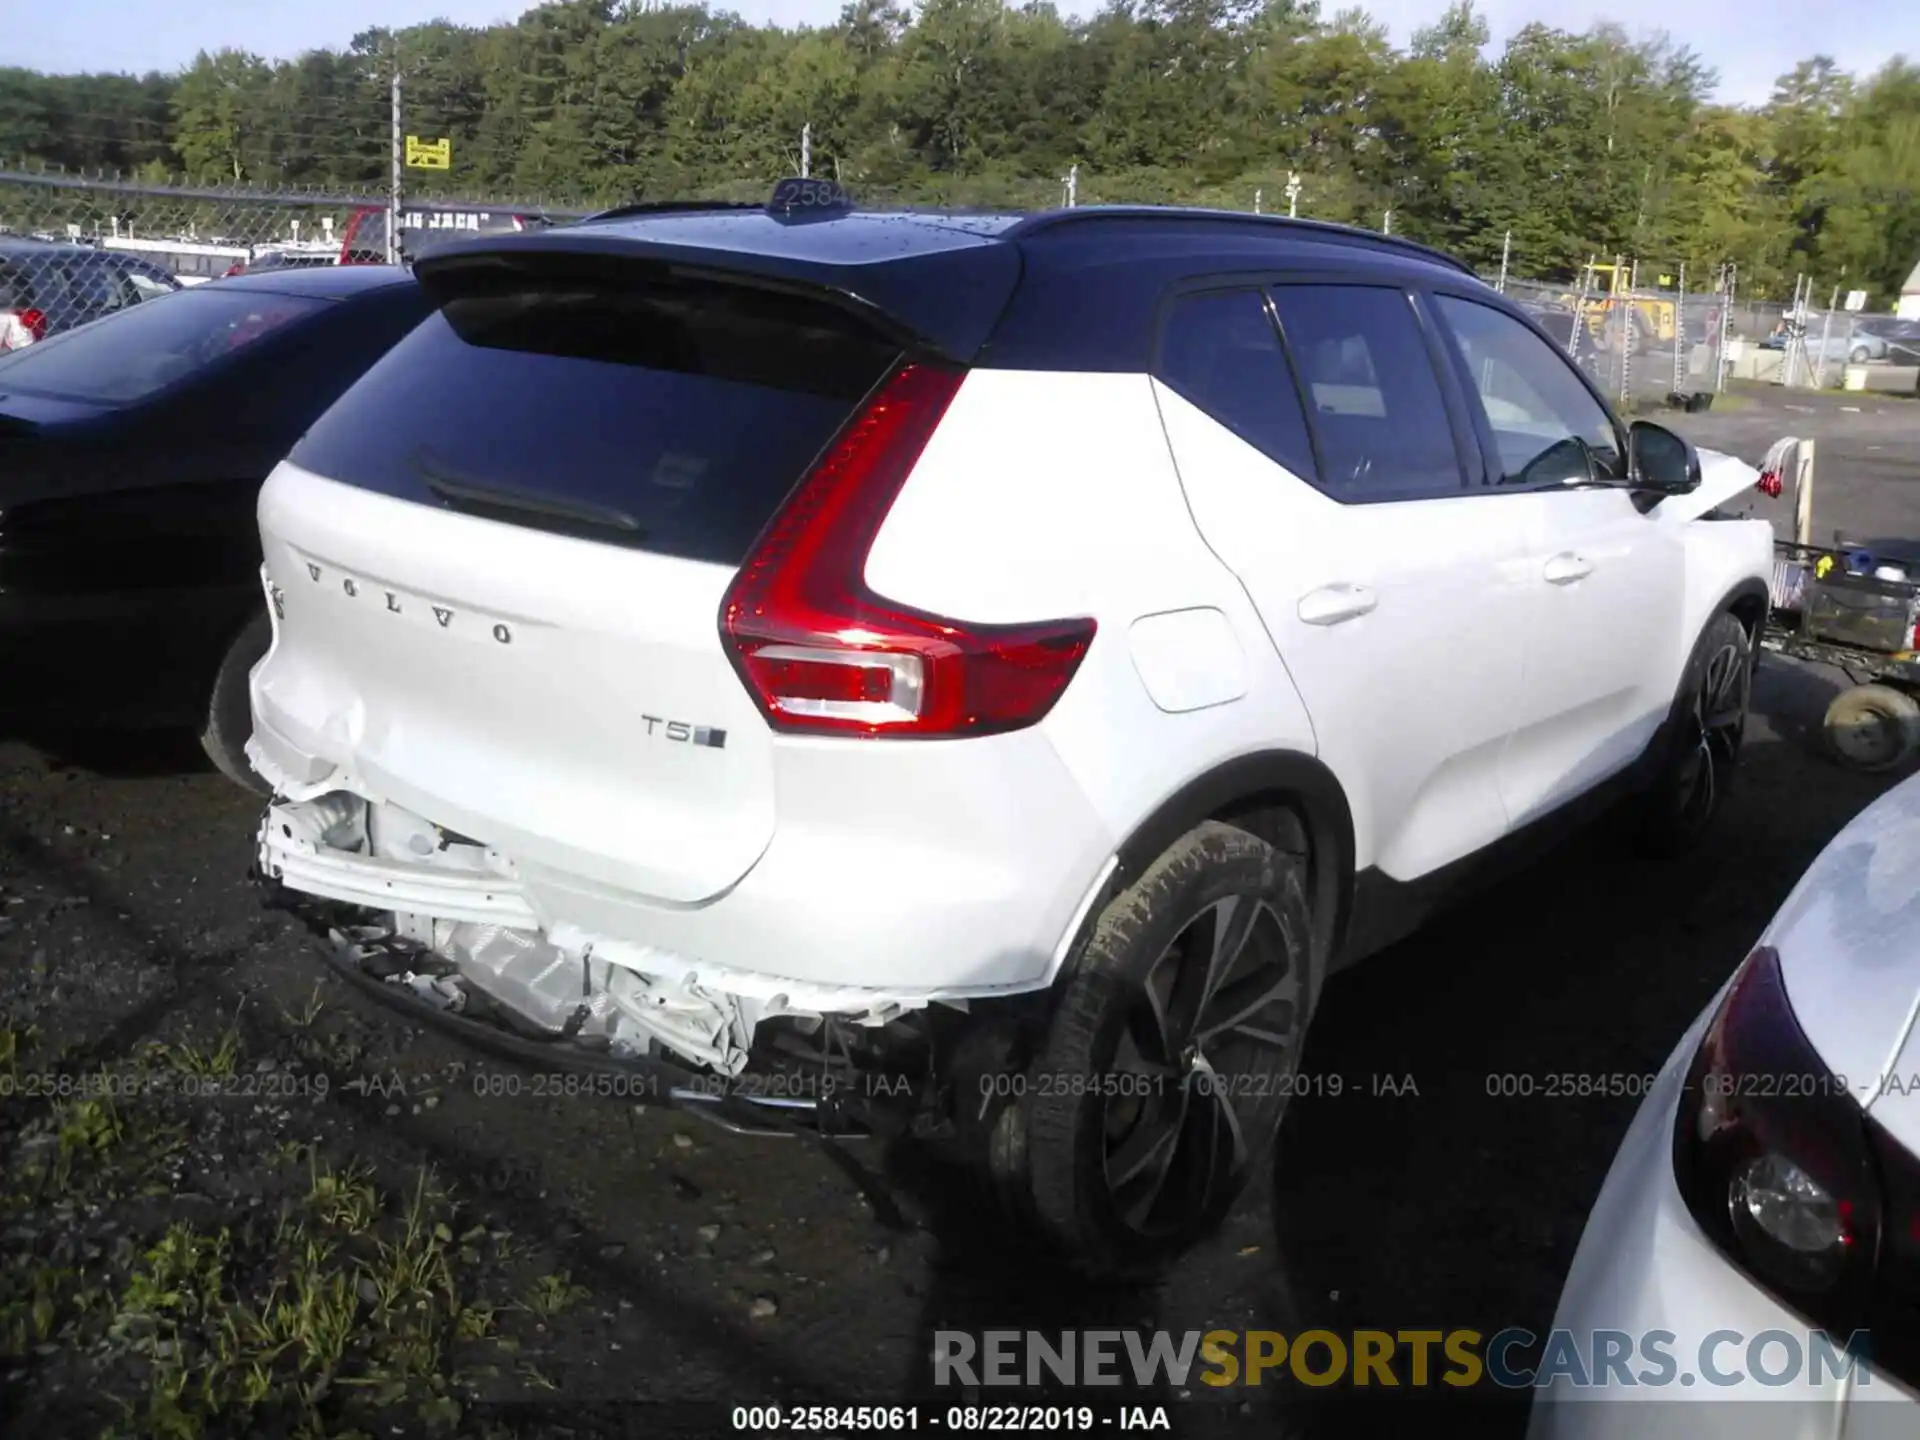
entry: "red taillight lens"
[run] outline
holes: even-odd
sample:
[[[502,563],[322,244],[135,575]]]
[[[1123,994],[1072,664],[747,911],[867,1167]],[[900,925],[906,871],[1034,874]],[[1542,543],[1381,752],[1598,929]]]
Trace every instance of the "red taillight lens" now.
[[[1871,1328],[1875,1362],[1884,1367],[1875,1293],[1887,1208],[1867,1118],[1844,1078],[1832,1073],[1802,1032],[1788,1000],[1777,953],[1763,946],[1745,961],[1709,1025],[1687,1077],[1675,1124],[1673,1154],[1677,1186],[1703,1232],[1734,1262],[1798,1313],[1840,1338]]]
[[[46,319],[44,313],[34,308],[21,311],[0,310],[0,353],[21,348],[45,337]]]
[[[931,738],[998,733],[1037,723],[1061,696],[1094,637],[1094,620],[1078,619],[1009,626],[971,625],[888,603],[868,590],[863,579],[868,554],[881,525],[960,385],[960,371],[911,363],[893,373],[844,429],[760,538],[722,603],[721,631],[731,659],[770,724],[780,731]]]

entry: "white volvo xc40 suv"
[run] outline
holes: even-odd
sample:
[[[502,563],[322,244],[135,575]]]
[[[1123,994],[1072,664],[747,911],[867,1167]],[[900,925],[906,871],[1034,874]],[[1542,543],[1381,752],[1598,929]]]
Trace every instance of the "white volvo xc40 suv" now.
[[[791,182],[766,207],[640,207],[560,229],[451,245],[416,266],[437,310],[318,423],[263,488],[259,510],[275,640],[252,676],[252,762],[276,793],[259,834],[259,876],[333,940],[331,960],[352,978],[499,1051],[615,1070],[733,1126],[933,1130],[969,1150],[1019,1212],[1087,1272],[1139,1271],[1176,1254],[1221,1217],[1279,1123],[1313,1006],[1330,971],[1407,932],[1455,883],[1627,791],[1649,842],[1684,845],[1711,817],[1737,758],[1771,563],[1769,529],[1713,509],[1756,475],[1645,421],[1628,428],[1529,318],[1450,258],[1402,240],[1328,225],[1202,211],[1088,208],[1024,218],[861,213],[830,185]]]

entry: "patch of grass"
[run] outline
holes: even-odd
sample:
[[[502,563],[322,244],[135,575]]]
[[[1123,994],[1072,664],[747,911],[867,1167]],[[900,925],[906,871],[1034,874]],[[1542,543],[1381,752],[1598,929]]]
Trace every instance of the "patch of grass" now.
[[[521,1303],[521,1308],[543,1321],[551,1320],[574,1304],[587,1298],[591,1292],[572,1282],[570,1272],[543,1274],[536,1279]]]
[[[470,1241],[487,1235],[481,1226],[456,1239],[453,1201],[424,1169],[402,1201],[382,1193],[365,1165],[326,1166],[308,1150],[309,1186],[285,1207],[278,1226],[263,1245],[223,1230],[204,1232],[176,1224],[149,1253],[122,1293],[111,1335],[148,1368],[145,1402],[128,1421],[140,1433],[182,1440],[209,1432],[335,1435],[407,1414],[406,1432],[458,1426],[464,1409],[454,1392],[459,1347],[490,1337],[496,1309],[466,1294],[468,1257],[479,1258]]]
[[[298,1035],[305,1035],[313,1030],[327,1004],[322,997],[320,984],[316,983],[308,998],[297,1008],[282,1007],[281,1016],[286,1025]]]
[[[338,1170],[322,1165],[310,1148],[306,1153],[311,1177],[308,1202],[316,1219],[329,1229],[355,1234],[369,1229],[377,1220],[380,1210],[380,1200],[372,1179],[372,1169],[353,1161]]]
[[[149,1052],[153,1060],[183,1076],[199,1078],[225,1078],[235,1075],[244,1053],[244,1046],[237,1028],[230,1026],[223,1030],[213,1045],[208,1049],[187,1040],[174,1045],[154,1042]]]
[[[104,1094],[95,1098],[67,1100],[54,1113],[58,1146],[55,1162],[55,1182],[60,1190],[71,1188],[77,1168],[94,1166],[123,1140],[126,1132],[121,1116],[110,1098]]]

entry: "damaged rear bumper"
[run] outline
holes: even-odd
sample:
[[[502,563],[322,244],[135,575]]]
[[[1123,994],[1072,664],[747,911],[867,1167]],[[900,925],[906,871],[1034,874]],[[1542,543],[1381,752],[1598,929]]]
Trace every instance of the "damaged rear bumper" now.
[[[818,1134],[855,1138],[874,1132],[873,1116],[838,1099],[827,1085],[806,1096],[765,1094],[749,1079],[724,1081],[714,1075],[655,1056],[620,1056],[588,1046],[528,1038],[490,1021],[465,1015],[422,994],[421,977],[388,951],[381,937],[340,928],[329,906],[271,881],[262,881],[267,905],[293,914],[325,942],[324,957],[330,969],[355,988],[411,1019],[508,1063],[536,1071],[555,1071],[581,1077],[579,1083],[555,1084],[554,1093],[601,1095],[627,1103],[660,1105],[682,1109],[733,1133],[767,1136]]]
[[[733,1129],[785,1134],[797,1129],[842,1134],[902,1128],[913,1082],[886,1084],[876,1107],[870,1077],[855,1073],[851,1056],[865,1041],[934,1001],[733,973],[666,951],[548,921],[507,857],[396,807],[335,791],[306,801],[275,800],[259,825],[256,873],[272,906],[292,912],[326,942],[329,965],[357,987],[427,1023],[513,1061],[625,1078],[572,1088],[685,1107]]]

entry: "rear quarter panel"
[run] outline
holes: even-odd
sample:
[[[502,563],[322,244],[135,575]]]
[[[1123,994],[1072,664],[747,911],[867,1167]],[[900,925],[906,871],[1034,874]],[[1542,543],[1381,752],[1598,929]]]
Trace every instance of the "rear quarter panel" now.
[[[1184,783],[1233,757],[1265,750],[1316,751],[1308,716],[1239,582],[1207,546],[1191,520],[1146,374],[983,370],[971,372],[885,523],[867,562],[866,580],[882,596],[974,622],[1009,622],[1092,615],[1100,627],[1083,666],[1041,727],[1117,844]]]

